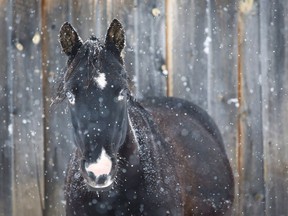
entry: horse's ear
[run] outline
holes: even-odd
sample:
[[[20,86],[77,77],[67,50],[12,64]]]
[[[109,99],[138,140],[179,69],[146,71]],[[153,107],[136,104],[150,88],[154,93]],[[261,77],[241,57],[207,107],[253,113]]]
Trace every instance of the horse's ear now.
[[[70,23],[66,22],[65,22],[60,29],[59,40],[63,51],[66,55],[70,56],[76,54],[79,48],[82,44],[82,40],[79,36],[75,29],[74,29]]]
[[[108,27],[105,43],[106,48],[120,55],[125,45],[125,37],[123,28],[121,23],[116,19],[114,19],[111,23],[109,29]]]

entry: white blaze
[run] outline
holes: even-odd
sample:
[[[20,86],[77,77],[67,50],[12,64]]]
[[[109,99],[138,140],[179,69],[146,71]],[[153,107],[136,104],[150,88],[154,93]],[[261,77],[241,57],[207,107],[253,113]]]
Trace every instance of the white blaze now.
[[[107,83],[106,77],[105,73],[99,73],[98,77],[94,77],[94,80],[99,88],[102,90],[106,87]]]
[[[88,172],[92,172],[95,176],[96,177],[103,175],[109,175],[111,171],[112,167],[112,162],[110,157],[106,152],[104,148],[103,147],[100,156],[96,162],[94,163],[89,164],[86,166],[85,164],[86,171]]]

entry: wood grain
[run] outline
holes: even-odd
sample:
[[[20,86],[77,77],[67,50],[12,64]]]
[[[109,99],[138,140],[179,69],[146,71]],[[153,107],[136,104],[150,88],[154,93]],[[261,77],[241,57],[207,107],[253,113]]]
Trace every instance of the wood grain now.
[[[208,24],[208,18],[206,13],[207,3],[206,1],[194,1],[182,0],[180,1],[168,1],[166,7],[170,8],[168,16],[167,14],[169,34],[167,35],[168,45],[167,49],[169,63],[168,61],[169,82],[171,86],[173,82],[173,87],[169,86],[171,96],[181,97],[194,102],[203,108],[207,110],[208,105],[207,98],[207,77],[208,73],[207,71],[208,67],[207,63],[208,57],[206,52],[204,43],[207,38]]]
[[[63,69],[64,69],[67,58],[61,51],[58,40],[59,29],[63,23],[67,21],[71,22],[71,18],[70,14],[71,6],[67,1],[52,0],[42,1],[42,19],[43,45],[42,55],[43,57],[43,66],[44,104],[45,126],[44,124],[45,138],[45,208],[44,215],[65,215],[64,182],[66,167],[70,157],[71,152],[74,147],[70,117],[69,113],[67,111],[67,104],[64,102],[51,107],[51,104],[56,94],[57,87],[60,78],[64,73]]]
[[[288,215],[288,210],[287,206],[288,200],[288,148],[287,144],[288,140],[288,135],[286,131],[287,125],[288,111],[287,107],[288,101],[287,93],[288,67],[288,50],[286,45],[288,40],[288,14],[287,16],[288,7],[286,1],[270,1],[261,3],[260,11],[261,13],[260,21],[261,37],[261,62],[263,86],[262,95],[263,95],[262,106],[263,128],[264,162],[266,198],[266,204],[265,209],[266,215]]]
[[[235,176],[237,176],[237,160],[236,153],[237,131],[237,119],[239,106],[238,95],[238,88],[237,84],[238,80],[237,73],[237,65],[238,55],[237,48],[238,42],[237,38],[238,34],[237,28],[238,16],[237,10],[238,4],[234,1],[228,1],[223,0],[219,1],[209,1],[207,14],[209,22],[208,26],[207,43],[209,40],[209,49],[207,63],[208,64],[207,87],[208,112],[213,117],[219,128],[223,138],[227,154]],[[235,195],[238,195],[238,187],[235,187]],[[237,205],[236,201],[233,207],[237,209]],[[237,178],[236,179],[235,185],[238,185]]]
[[[40,2],[35,0],[19,1],[17,0],[13,2],[13,20],[12,43],[12,56],[13,64],[12,68],[13,78],[13,125],[13,159],[14,161],[12,187],[13,185],[13,215],[42,215],[42,211],[44,198],[44,157],[43,148],[44,144],[43,135],[43,111],[42,88],[41,57],[41,45],[39,40],[35,40],[35,37],[39,37],[40,33]]]
[[[0,216],[12,215],[12,182],[13,164],[12,133],[13,133],[12,128],[11,105],[11,96],[12,74],[9,72],[12,65],[11,60],[9,56],[11,48],[11,30],[9,30],[9,25],[12,25],[11,19],[6,22],[5,18],[12,16],[11,12],[11,4],[6,0],[0,1],[0,29],[2,29],[2,33],[0,41],[0,47],[3,49],[0,49],[0,69],[1,73],[0,84],[0,114],[0,135],[1,139],[0,146],[0,199]]]
[[[136,22],[134,26],[135,30],[135,44],[134,48],[135,52],[135,80],[136,90],[135,94],[137,98],[142,98],[154,96],[161,96],[166,95],[166,77],[162,74],[163,70],[162,67],[165,63],[165,9],[164,0],[158,1],[155,0],[151,1],[146,0],[142,1],[138,1],[135,10],[135,16]]]
[[[239,99],[240,107],[239,111],[238,146],[238,163],[239,185],[239,197],[238,195],[239,206],[238,213],[242,211],[244,215],[264,215],[265,205],[264,171],[263,160],[263,146],[262,113],[262,97],[261,74],[260,60],[259,57],[261,49],[259,41],[260,41],[259,17],[259,4],[254,1],[253,7],[248,11],[239,11],[238,30],[238,47],[239,51],[238,66],[238,76],[240,80],[239,92]]]

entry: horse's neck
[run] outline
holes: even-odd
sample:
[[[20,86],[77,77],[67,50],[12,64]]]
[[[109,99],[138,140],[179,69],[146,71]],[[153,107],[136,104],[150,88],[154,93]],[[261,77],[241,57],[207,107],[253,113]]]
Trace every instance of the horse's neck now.
[[[166,195],[169,188],[173,188],[174,192],[178,185],[178,179],[170,177],[175,175],[175,167],[171,162],[172,158],[174,158],[168,144],[166,143],[164,139],[161,135],[151,116],[141,105],[134,101],[131,101],[128,109],[130,133],[133,137],[136,149],[138,153],[141,169],[146,185],[146,189],[148,193],[155,194],[155,190],[159,192],[159,198]],[[179,198],[175,193],[174,200]]]

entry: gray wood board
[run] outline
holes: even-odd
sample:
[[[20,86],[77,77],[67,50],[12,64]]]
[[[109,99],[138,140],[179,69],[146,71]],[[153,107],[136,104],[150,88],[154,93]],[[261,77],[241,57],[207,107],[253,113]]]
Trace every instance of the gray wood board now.
[[[288,9],[287,2],[282,0],[261,2],[260,9],[261,15],[260,24],[261,34],[261,60],[263,87],[262,96],[263,94],[263,102],[262,106],[263,114],[263,126],[264,136],[263,140],[264,148],[265,184],[266,188],[266,215],[288,215],[288,210],[287,206],[288,200],[288,137],[286,130],[288,126],[287,120],[288,116],[288,99],[287,95],[288,67],[288,50],[287,46],[288,36]]]
[[[44,198],[44,157],[43,148],[44,144],[43,135],[43,106],[42,93],[41,52],[40,35],[41,31],[40,26],[40,1],[32,0],[23,1],[17,0],[13,2],[13,10],[12,53],[13,67],[12,65],[13,77],[13,125],[13,159],[14,163],[13,172],[13,215],[42,215],[43,202]]]
[[[259,56],[261,48],[260,47],[260,33],[259,24],[260,20],[259,11],[259,2],[255,2],[249,10],[242,6],[239,12],[238,41],[238,59],[239,97],[240,106],[238,136],[238,156],[239,197],[238,195],[239,206],[238,213],[242,211],[244,215],[264,215],[265,201],[264,175],[263,158],[263,142],[262,119],[262,97],[261,74],[260,60]]]
[[[45,135],[45,210],[44,214],[48,216],[53,215],[65,215],[64,185],[64,181],[66,169],[72,150],[74,147],[71,124],[66,102],[62,102],[51,107],[52,100],[55,97],[60,78],[63,74],[67,58],[61,51],[58,40],[59,29],[64,22],[69,21],[71,22],[71,16],[69,16],[71,7],[67,1],[49,0],[42,5],[42,30],[44,34],[43,43],[43,75],[44,93]]]
[[[239,104],[238,97],[238,70],[237,66],[238,54],[238,42],[237,38],[238,34],[237,28],[238,16],[237,10],[238,4],[236,1],[230,1],[222,0],[220,1],[209,1],[207,8],[208,8],[208,14],[207,14],[209,23],[208,26],[208,58],[207,63],[208,67],[207,84],[208,111],[216,122],[222,135],[228,157],[234,172],[237,176],[237,161],[236,152],[237,136],[238,130],[237,126]],[[235,178],[235,194],[238,194],[237,182],[237,178]],[[237,203],[235,202],[234,208],[237,208]]]
[[[182,0],[180,1],[168,1],[169,13],[167,19],[169,19],[167,28],[172,28],[167,35],[168,44],[167,51],[171,53],[169,59],[172,62],[168,62],[168,72],[170,73],[169,80],[171,92],[172,96],[180,97],[192,101],[207,110],[208,106],[207,95],[207,76],[208,67],[207,62],[208,58],[205,41],[207,42],[208,32],[207,1],[194,1]]]
[[[9,58],[11,50],[11,31],[8,26],[12,26],[11,19],[7,19],[12,15],[11,10],[9,2],[5,0],[1,2],[0,15],[0,29],[2,29],[2,33],[0,41],[0,47],[2,48],[0,51],[0,72],[1,70],[0,79],[0,114],[0,135],[1,139],[0,146],[0,199],[0,216],[12,215],[12,177],[13,165],[12,132],[11,128],[12,124],[12,119],[10,114],[11,108],[11,93],[12,75],[10,70],[11,64],[11,59]]]

